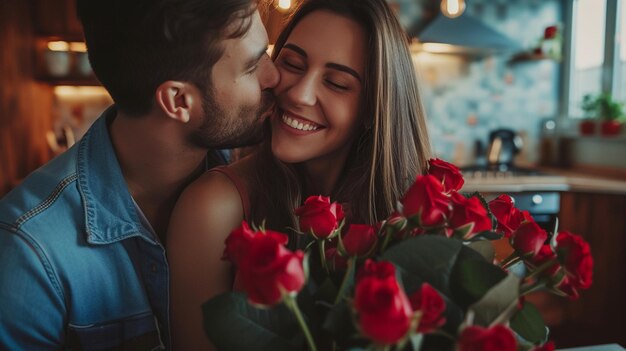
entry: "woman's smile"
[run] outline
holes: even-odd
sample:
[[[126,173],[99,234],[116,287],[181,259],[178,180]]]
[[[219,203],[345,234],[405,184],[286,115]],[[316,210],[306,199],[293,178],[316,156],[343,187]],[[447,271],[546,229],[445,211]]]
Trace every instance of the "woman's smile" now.
[[[314,133],[326,127],[322,125],[317,123],[316,123],[301,116],[285,111],[279,110],[280,121],[279,123],[283,129],[295,134],[300,135],[306,135]]]

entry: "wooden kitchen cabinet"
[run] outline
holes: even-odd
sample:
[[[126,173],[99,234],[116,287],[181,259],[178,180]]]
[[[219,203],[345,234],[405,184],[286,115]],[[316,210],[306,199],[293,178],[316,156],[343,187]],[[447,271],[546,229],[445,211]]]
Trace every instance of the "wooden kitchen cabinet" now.
[[[566,192],[561,196],[560,228],[583,236],[590,245],[594,261],[593,286],[588,290],[582,291],[580,299],[573,301],[552,298],[544,302],[544,309],[548,315],[543,317],[548,320],[553,317],[552,334],[559,348],[573,346],[610,343],[626,344],[626,281],[626,256],[624,252],[626,248],[626,195],[612,194]]]

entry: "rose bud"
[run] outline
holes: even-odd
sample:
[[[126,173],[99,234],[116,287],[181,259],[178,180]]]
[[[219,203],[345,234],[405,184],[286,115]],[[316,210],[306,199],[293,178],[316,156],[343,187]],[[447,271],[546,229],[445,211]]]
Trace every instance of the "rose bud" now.
[[[427,283],[423,283],[420,290],[416,291],[410,298],[411,305],[414,311],[421,311],[422,315],[419,321],[417,332],[420,333],[429,333],[439,328],[444,325],[446,320],[443,314],[446,308],[445,302],[438,292],[431,286]]]
[[[429,175],[425,176],[418,176],[401,201],[403,208],[403,214],[408,218],[416,218],[420,225],[428,227],[442,225],[450,213],[449,197],[443,193],[443,187],[440,181],[436,177]]]
[[[511,245],[521,257],[532,257],[537,255],[541,249],[548,237],[547,232],[543,229],[534,221],[526,221],[521,224],[517,230],[513,232],[511,239]]]
[[[344,217],[343,209],[340,204],[330,202],[330,198],[322,196],[309,196],[303,205],[295,210],[295,214],[299,217],[300,229],[304,232],[310,232],[318,239],[324,239],[330,237],[338,227]]]
[[[225,249],[221,260],[227,260],[237,265],[245,255],[246,256],[250,240],[258,235],[268,235],[272,237],[281,244],[284,245],[288,243],[288,236],[282,233],[276,232],[269,230],[262,232],[258,231],[258,232],[253,231],[245,221],[242,221],[241,226],[232,231],[225,241]]]
[[[449,222],[450,228],[462,233],[463,239],[468,240],[481,232],[490,230],[492,226],[491,220],[486,209],[481,202],[479,198],[475,197],[468,198],[454,191],[451,195],[452,213]]]
[[[517,229],[522,222],[530,218],[529,212],[521,212],[516,208],[514,206],[513,199],[507,195],[500,195],[499,197],[489,202],[489,208],[492,214],[494,215],[498,222],[496,230],[501,233],[506,237],[510,237],[511,233]]]
[[[429,166],[428,173],[438,179],[442,183],[444,192],[448,193],[452,191],[457,191],[461,189],[464,183],[464,180],[459,168],[452,164],[437,158],[428,160]]]
[[[347,232],[340,242],[342,242],[345,255],[351,257],[355,256],[363,258],[370,255],[376,247],[378,239],[376,232],[375,227],[369,225],[355,224],[351,224]]]
[[[396,234],[404,232],[405,228],[407,227],[408,221],[406,218],[396,211],[395,210],[387,219],[385,223],[386,228],[391,228]]]
[[[458,347],[459,351],[517,351],[517,345],[516,340],[512,331],[503,325],[496,325],[489,328],[485,328],[478,326],[471,326],[467,327],[461,332],[458,343],[459,343]]]
[[[259,235],[250,240],[247,254],[242,260],[238,268],[239,278],[243,289],[247,294],[251,304],[266,306],[272,306],[282,301],[282,292],[294,294],[300,291],[305,282],[305,278],[303,266],[303,251],[291,252],[272,236],[264,235]]]
[[[406,295],[397,282],[395,276],[391,276],[383,278],[375,276],[369,276],[360,280],[357,284],[355,290],[354,306],[355,310],[358,315],[358,325],[362,334],[376,343],[380,345],[391,345],[396,343],[406,336],[411,325],[411,321],[413,312],[409,301]]]

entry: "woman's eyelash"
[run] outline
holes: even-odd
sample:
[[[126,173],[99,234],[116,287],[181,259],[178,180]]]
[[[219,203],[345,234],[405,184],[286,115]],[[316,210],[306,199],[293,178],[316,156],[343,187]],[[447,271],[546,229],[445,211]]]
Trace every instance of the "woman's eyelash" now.
[[[335,88],[341,90],[346,90],[349,88],[346,86],[344,86],[336,83],[330,80],[326,80],[328,81],[326,82]]]
[[[285,65],[289,67],[294,69],[301,70],[301,67],[297,66],[298,65],[293,64],[286,60],[283,61]]]

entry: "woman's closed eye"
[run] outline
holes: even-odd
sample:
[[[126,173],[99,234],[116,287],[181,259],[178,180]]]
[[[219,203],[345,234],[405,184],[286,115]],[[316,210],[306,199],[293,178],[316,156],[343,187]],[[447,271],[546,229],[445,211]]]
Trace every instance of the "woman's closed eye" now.
[[[296,72],[300,72],[304,70],[304,67],[300,64],[294,61],[292,61],[288,59],[282,59],[281,62],[285,68],[286,67],[289,70]]]
[[[330,79],[325,79],[326,83],[333,89],[340,91],[346,91],[350,88],[347,86],[337,82]]]

